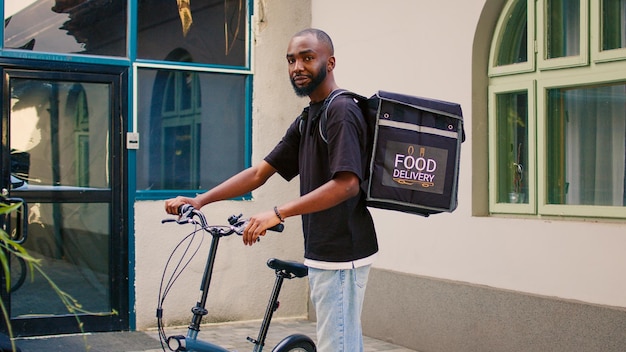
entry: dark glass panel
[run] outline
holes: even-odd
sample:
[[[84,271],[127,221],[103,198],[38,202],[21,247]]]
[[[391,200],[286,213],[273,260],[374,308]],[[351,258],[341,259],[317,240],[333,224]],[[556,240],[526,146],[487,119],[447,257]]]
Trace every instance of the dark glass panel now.
[[[16,162],[13,175],[26,182],[25,188],[30,190],[43,189],[52,189],[48,186],[71,188],[79,187],[104,188],[110,187],[107,173],[110,155],[109,147],[110,85],[101,83],[82,83],[29,79],[12,79],[10,83],[11,93],[11,112],[10,116],[12,161]]]
[[[626,83],[610,85],[551,89],[546,92],[548,98],[546,128],[546,138],[549,142],[546,149],[547,204],[622,206],[626,204],[626,103]]]
[[[127,0],[38,0],[30,4],[25,1],[23,6],[5,5],[5,28],[4,47],[8,49],[19,49],[39,52],[60,53],[74,53],[126,57],[127,11]]]
[[[621,48],[626,48],[626,0],[602,0],[602,50],[609,50]]]
[[[503,93],[497,95],[497,173],[498,177],[497,188],[497,203],[528,203],[528,148],[529,144],[528,135],[528,92],[521,92]]]
[[[141,144],[137,156],[137,189],[142,190],[198,190],[211,188],[244,168],[246,161],[246,129],[247,123],[246,100],[247,95],[246,84],[248,76],[244,75],[196,72],[172,70],[140,69],[138,75],[138,119]]]
[[[138,30],[137,57],[141,59],[176,61],[187,61],[197,63],[246,67],[247,43],[248,13],[246,0],[209,0],[197,1],[181,0],[179,5],[174,0],[140,0],[138,10]],[[185,57],[170,54],[182,49],[189,54]]]
[[[548,59],[575,56],[580,55],[580,35],[581,31],[580,16],[580,0],[548,0],[546,3],[546,49],[545,58]]]
[[[528,54],[527,49],[528,42],[527,35],[527,5],[526,1],[517,1],[517,3],[513,6],[502,34],[497,52],[497,59],[496,66],[508,65],[527,61]]]
[[[110,314],[111,310],[109,270],[110,242],[109,233],[110,205],[106,203],[31,203],[29,209],[28,240],[23,244],[29,254],[38,259],[45,273],[58,289],[70,295],[89,313]],[[25,279],[19,287],[14,286],[11,296],[11,317],[33,315],[64,315],[69,314],[67,307],[59,298],[59,293],[52,288],[49,281],[37,270],[31,275],[29,271],[24,272],[18,261],[12,256],[12,278],[16,279],[25,274]]]

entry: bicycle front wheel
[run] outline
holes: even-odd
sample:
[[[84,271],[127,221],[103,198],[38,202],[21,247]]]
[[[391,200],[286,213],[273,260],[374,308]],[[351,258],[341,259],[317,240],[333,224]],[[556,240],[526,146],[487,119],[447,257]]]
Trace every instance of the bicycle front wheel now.
[[[280,342],[271,352],[316,352],[316,348],[314,342],[307,336],[299,334],[295,334],[287,337]]]

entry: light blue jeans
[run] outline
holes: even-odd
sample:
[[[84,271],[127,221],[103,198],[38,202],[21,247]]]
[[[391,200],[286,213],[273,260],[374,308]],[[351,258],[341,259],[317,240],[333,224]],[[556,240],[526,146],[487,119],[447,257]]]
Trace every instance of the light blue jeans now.
[[[370,264],[356,269],[334,270],[325,270],[309,268],[308,273],[311,292],[311,299],[315,307],[317,319],[317,352],[363,352],[363,340],[361,324],[361,315],[365,291],[369,273]]]

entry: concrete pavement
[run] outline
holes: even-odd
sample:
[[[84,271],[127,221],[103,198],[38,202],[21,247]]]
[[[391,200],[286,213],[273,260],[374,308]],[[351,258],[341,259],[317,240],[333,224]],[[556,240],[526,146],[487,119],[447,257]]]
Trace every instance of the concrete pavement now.
[[[44,351],[49,352],[83,351],[96,352],[159,352],[163,351],[158,338],[158,334],[156,330],[148,331],[100,333],[79,334],[17,339],[17,346],[24,352]],[[202,327],[198,337],[221,346],[229,350],[242,352],[252,350],[253,345],[245,339],[249,336],[256,339],[261,321],[248,321],[231,323],[209,324]],[[315,341],[315,323],[307,320],[291,319],[274,319],[271,324],[266,342],[265,350],[270,351],[283,338],[291,334],[300,333],[309,336]],[[417,352],[386,341],[365,337],[364,342],[364,352]],[[187,328],[167,328],[165,331],[168,336],[175,335],[186,335]]]

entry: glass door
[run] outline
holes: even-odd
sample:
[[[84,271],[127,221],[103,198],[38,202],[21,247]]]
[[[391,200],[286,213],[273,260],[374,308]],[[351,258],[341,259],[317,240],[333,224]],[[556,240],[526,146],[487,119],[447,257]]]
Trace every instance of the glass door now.
[[[124,226],[126,197],[122,177],[123,163],[121,107],[124,73],[63,72],[4,68],[4,117],[2,134],[4,145],[3,165],[11,164],[2,173],[11,197],[22,198],[27,204],[28,218],[23,246],[38,260],[49,280],[39,273],[25,273],[23,264],[12,257],[11,265],[12,287],[3,300],[9,308],[14,334],[24,336],[76,332],[85,331],[123,330],[128,328],[127,231]],[[74,312],[59,298],[59,290],[74,298],[82,309]]]

